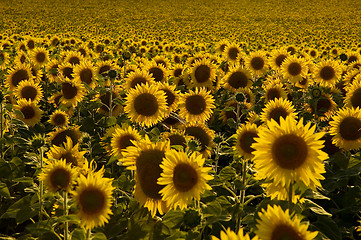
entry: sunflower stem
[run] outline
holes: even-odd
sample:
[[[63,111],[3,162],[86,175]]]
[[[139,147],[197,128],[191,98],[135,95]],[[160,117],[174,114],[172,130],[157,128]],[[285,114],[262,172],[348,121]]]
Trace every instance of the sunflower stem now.
[[[43,182],[44,181],[40,180],[40,185],[39,202],[39,221],[42,221],[43,203]],[[44,148],[40,147],[40,166],[42,172],[43,169],[43,149]]]
[[[245,199],[246,186],[246,182],[247,166],[247,161],[245,160],[243,160],[242,173],[242,182],[243,188],[241,192],[241,203],[243,206]]]
[[[109,108],[109,116],[111,119],[112,115],[112,110],[113,110],[112,106],[112,102],[113,98],[112,100],[113,85],[112,80],[110,82],[110,93]]]
[[[66,191],[63,192],[64,208],[64,215],[67,216],[68,216],[68,195]],[[68,221],[65,221],[64,234],[64,240],[68,240]]]
[[[90,240],[91,238],[90,239],[91,233],[91,229],[87,229],[86,236],[86,240]]]
[[[293,209],[292,196],[293,198],[293,183],[291,182],[289,186],[288,193],[288,206],[290,214],[292,213]]]

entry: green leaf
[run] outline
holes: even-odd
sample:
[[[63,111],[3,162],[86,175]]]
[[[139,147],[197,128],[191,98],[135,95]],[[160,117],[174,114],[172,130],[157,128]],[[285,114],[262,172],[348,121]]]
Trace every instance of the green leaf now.
[[[110,127],[116,124],[117,120],[116,117],[113,116],[109,118],[108,117],[106,121],[107,127]]]
[[[224,167],[221,171],[219,175],[221,180],[224,181],[230,180],[234,178],[236,175],[236,171],[233,167],[229,166],[225,166],[227,167]]]
[[[80,220],[78,216],[74,214],[69,214],[71,215],[66,215],[58,217],[56,220],[56,221],[60,223],[69,222],[77,224],[81,223],[80,222]]]
[[[98,232],[94,234],[92,238],[94,240],[107,240],[107,238],[105,234],[101,232]]]
[[[318,216],[318,220],[312,224],[317,228],[318,232],[319,231],[326,235],[329,238],[333,240],[341,240],[342,238],[342,234],[339,229],[338,226],[331,218],[323,216]]]
[[[319,215],[322,215],[331,217],[333,215],[324,210],[324,208],[323,208],[319,205],[308,199],[305,199],[305,202],[304,207],[307,208],[308,208],[313,212]]]
[[[71,234],[71,239],[74,240],[85,240],[86,238],[86,234],[85,230],[80,228],[76,228]]]
[[[38,214],[38,208],[32,208],[31,205],[31,201],[32,195],[27,195],[16,202],[7,209],[7,210],[0,218],[15,218],[17,222],[17,224],[19,224],[33,217]]]
[[[229,127],[235,129],[237,126],[237,124],[233,118],[231,118],[227,120],[227,125],[228,123]]]
[[[183,211],[179,210],[172,210],[170,211],[164,215],[163,220],[163,224],[170,228],[173,228],[180,224],[182,222],[184,214]]]
[[[0,183],[0,196],[2,196],[6,198],[10,198],[11,196],[8,188],[6,184],[1,182]]]

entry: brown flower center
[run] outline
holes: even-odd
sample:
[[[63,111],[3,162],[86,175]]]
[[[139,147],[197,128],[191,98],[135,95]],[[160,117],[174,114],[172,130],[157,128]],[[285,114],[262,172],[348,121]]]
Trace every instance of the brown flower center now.
[[[196,115],[200,115],[201,114],[205,111],[207,106],[204,97],[199,95],[194,95],[187,97],[187,98],[185,102],[185,106],[187,110],[190,114]]]
[[[240,137],[239,141],[239,145],[243,151],[249,154],[250,154],[256,149],[254,149],[250,146],[255,142],[254,138],[258,136],[256,132],[250,131],[245,131]]]
[[[287,134],[277,138],[273,144],[272,149],[272,156],[275,162],[282,168],[293,170],[301,166],[306,160],[308,153],[308,148],[306,143],[303,138],[293,134]]]
[[[360,139],[361,135],[361,120],[357,118],[353,117],[345,117],[341,122],[339,126],[339,131],[342,138],[346,140],[350,140],[351,141]]]
[[[65,189],[69,186],[71,178],[69,171],[63,168],[56,168],[58,169],[54,169],[49,175],[49,181],[52,187],[56,189]]]
[[[300,74],[302,69],[301,65],[297,62],[293,62],[289,64],[288,69],[287,69],[289,74],[293,76],[296,76]]]
[[[20,82],[24,80],[28,80],[29,79],[29,75],[27,71],[23,69],[20,69],[18,70],[13,74],[11,78],[11,82],[14,87],[18,87],[17,86]]]
[[[361,108],[361,88],[357,89],[353,92],[353,93],[350,99],[351,101],[351,103],[352,107],[356,108],[359,107]]]
[[[62,90],[63,96],[64,98],[70,100],[68,99],[72,99],[77,96],[78,90],[78,88],[77,87],[72,85],[71,83],[65,82],[62,85]]]
[[[87,215],[94,215],[98,214],[104,210],[106,202],[106,197],[104,193],[100,190],[96,188],[88,187],[88,188],[83,190],[79,195],[79,204],[82,211]]]
[[[263,68],[265,64],[264,59],[261,57],[254,57],[253,59],[252,57],[251,64],[252,68],[255,70],[259,70],[263,69]]]
[[[80,75],[80,79],[83,83],[84,82],[89,85],[92,82],[93,78],[93,74],[91,70],[91,69],[86,68],[86,69],[81,70]]]
[[[25,106],[23,107],[22,107],[20,111],[21,111],[24,116],[25,119],[32,119],[35,115],[35,111],[33,107],[31,106]]]
[[[246,87],[249,81],[248,77],[242,72],[235,72],[231,74],[228,80],[228,84],[232,87],[236,89],[241,88],[242,88]]]
[[[211,75],[211,68],[209,66],[205,65],[201,65],[197,67],[195,71],[195,80],[199,83],[203,83],[209,80]]]
[[[300,236],[298,232],[291,226],[287,225],[281,223],[281,224],[278,225],[273,229],[271,237],[271,240],[306,240],[301,236]]]
[[[153,77],[156,82],[158,82],[162,81],[164,77],[164,73],[163,73],[162,69],[161,69],[157,67],[153,67],[149,69],[149,73],[152,74]]]
[[[188,164],[182,163],[180,163],[175,166],[173,174],[173,181],[174,185],[177,190],[182,192],[186,192],[190,190],[197,184],[198,180],[198,175],[196,171],[193,167]]]
[[[149,93],[142,93],[134,99],[134,106],[135,110],[139,115],[148,116],[153,116],[158,110],[159,109],[158,102],[155,96]]]
[[[327,81],[333,79],[335,76],[335,71],[333,67],[329,66],[326,66],[322,68],[320,72],[320,76],[323,80]]]
[[[36,98],[37,94],[37,89],[32,86],[26,86],[22,88],[20,92],[21,97],[24,98],[28,100],[31,99],[29,100],[34,100]]]

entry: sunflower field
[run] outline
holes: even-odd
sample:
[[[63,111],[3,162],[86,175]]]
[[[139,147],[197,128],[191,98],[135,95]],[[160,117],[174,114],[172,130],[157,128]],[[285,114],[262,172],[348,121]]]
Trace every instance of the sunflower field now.
[[[361,239],[361,1],[343,0],[192,0],[71,0],[0,0],[0,239],[79,240],[134,240],[141,239],[164,240],[191,239],[228,240],[344,240]]]

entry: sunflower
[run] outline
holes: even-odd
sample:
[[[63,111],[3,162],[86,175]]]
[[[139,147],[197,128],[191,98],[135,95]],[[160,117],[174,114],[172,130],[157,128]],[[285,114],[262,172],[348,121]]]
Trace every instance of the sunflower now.
[[[320,86],[327,87],[333,87],[338,80],[339,80],[341,76],[342,70],[336,61],[328,60],[319,63],[315,69],[313,73],[315,81],[315,82],[319,82]]]
[[[74,77],[74,71],[73,66],[69,63],[63,63],[60,65],[58,65],[58,70],[63,78],[69,78],[67,79],[72,80]]]
[[[43,73],[42,69],[34,65],[31,66],[31,71],[33,76],[33,80],[36,82],[38,82],[42,81]]]
[[[360,71],[356,69],[353,69],[349,71],[348,70],[343,79],[345,85],[347,85],[352,84],[354,80],[356,80],[360,75],[361,77],[360,72]]]
[[[361,112],[359,107],[355,108],[350,108],[344,107],[346,108],[339,109],[336,113],[333,118],[329,123],[331,127],[330,130],[330,134],[333,136],[332,141],[336,146],[342,148],[346,150],[357,150],[361,148]]]
[[[179,115],[187,121],[190,122],[200,122],[202,123],[208,120],[211,116],[213,112],[213,108],[215,108],[214,101],[215,101],[212,95],[203,88],[198,88],[194,91],[191,90],[187,93],[181,94],[179,102],[179,108],[180,110]]]
[[[263,110],[261,114],[261,120],[265,123],[271,120],[272,119],[279,123],[281,118],[285,119],[288,115],[289,116],[295,120],[296,116],[295,109],[290,101],[286,99],[282,98],[276,98],[273,100],[268,101]]]
[[[137,142],[133,142],[135,146],[128,146],[123,153],[123,157],[119,161],[130,170],[136,170],[135,176],[136,184],[134,194],[135,199],[140,202],[140,204],[146,206],[153,216],[158,212],[162,214],[168,211],[168,208],[165,201],[163,201],[160,192],[163,188],[163,186],[159,185],[157,181],[162,171],[160,167],[166,152],[170,149],[169,142],[162,142],[152,143],[146,135],[145,139]]]
[[[36,67],[40,67],[45,65],[48,61],[49,57],[49,53],[48,52],[45,48],[41,47],[42,48],[36,48],[31,51],[31,58],[30,56],[31,61],[35,64]]]
[[[83,60],[83,57],[80,52],[70,51],[66,53],[66,57],[65,57],[64,61],[71,64],[75,66],[80,64]]]
[[[112,132],[111,141],[111,153],[116,156],[121,157],[124,150],[129,146],[133,146],[135,145],[131,142],[134,141],[140,141],[142,138],[138,131],[130,126],[126,126],[121,128],[118,126],[119,127],[115,128],[113,134]]]
[[[29,60],[29,59],[27,55],[24,51],[20,51],[15,58],[15,63],[18,64],[24,64],[30,61]]]
[[[8,64],[10,60],[9,55],[4,51],[0,51],[0,70],[3,70],[7,68],[8,66]]]
[[[267,210],[263,209],[259,216],[256,227],[258,229],[254,232],[259,236],[260,239],[265,240],[295,239],[300,240],[313,240],[318,235],[318,231],[314,232],[307,231],[308,225],[307,223],[301,223],[301,219],[294,215],[290,215],[289,210],[283,211],[280,206],[273,206],[268,205]]]
[[[319,97],[315,103],[316,104],[307,104],[306,107],[308,107],[307,111],[311,113],[316,115],[319,121],[325,121],[329,119],[335,112],[337,109],[337,105],[334,101],[331,94],[324,94]]]
[[[150,74],[143,70],[137,69],[133,72],[129,73],[126,79],[125,80],[125,87],[128,89],[135,89],[137,85],[149,83],[147,84],[151,85],[153,81],[154,83],[154,79]]]
[[[115,102],[114,100],[118,98],[120,98],[119,91],[119,89],[113,89],[113,91],[112,92],[108,91],[101,95],[97,94],[96,99],[99,99],[102,105],[99,107],[98,112],[105,115],[110,116],[110,102],[112,98],[112,104],[111,109],[112,107],[111,115],[116,117],[120,115],[119,114],[123,112],[123,107],[122,105]]]
[[[271,179],[276,185],[280,185],[288,188],[295,181],[301,181],[307,186],[313,189],[317,186],[321,186],[319,180],[325,179],[321,174],[325,172],[323,161],[327,159],[328,155],[322,151],[324,141],[320,140],[324,133],[314,133],[316,126],[311,127],[310,122],[304,126],[302,118],[298,123],[294,118],[289,116],[285,119],[281,118],[279,123],[273,120],[267,122],[267,127],[264,127],[258,131],[258,137],[254,138],[255,142],[250,146],[256,151],[252,151],[255,157],[253,159],[257,173],[255,177],[258,179]]]
[[[270,101],[270,100],[274,100],[278,98],[282,98],[285,99],[287,98],[287,94],[286,90],[283,85],[280,81],[272,81],[274,82],[270,82],[264,86],[264,90],[265,92],[264,96],[265,100],[266,103]]]
[[[212,240],[251,240],[251,239],[247,233],[244,232],[242,228],[240,228],[238,234],[237,234],[228,228],[226,231],[221,231],[220,236],[220,238],[214,237],[216,236],[211,236],[212,238]],[[258,240],[258,236],[256,236],[252,238],[252,240]]]
[[[80,102],[81,102],[83,98],[85,93],[85,89],[82,84],[76,81],[72,81],[66,78],[62,80],[62,93],[61,102],[66,105],[70,104],[74,106],[75,106]]]
[[[8,76],[7,74],[6,82],[6,86],[11,90],[15,90],[15,89],[21,81],[27,80],[31,80],[33,79],[33,75],[32,75],[30,66],[26,64],[20,64],[10,70]]]
[[[284,61],[289,55],[289,54],[286,49],[276,49],[271,52],[271,56],[269,60],[269,64],[273,70],[278,71],[282,70],[281,69],[281,66]]]
[[[235,140],[235,145],[233,146],[233,150],[237,152],[240,156],[242,156],[246,159],[252,159],[254,155],[252,154],[255,149],[254,149],[250,146],[255,142],[254,138],[259,136],[258,135],[258,128],[256,124],[251,123],[248,123],[241,125],[237,130],[236,134],[234,135],[236,142]]]
[[[49,121],[51,124],[57,127],[66,127],[68,125],[69,121],[69,120],[68,116],[66,112],[59,110],[57,110],[51,114]]]
[[[213,140],[215,136],[215,135],[214,131],[208,128],[205,124],[195,123],[191,123],[184,126],[183,127],[184,130],[186,135],[193,137],[200,143],[200,148],[201,148],[199,152],[205,157],[209,157],[211,154],[211,149],[213,145]]]
[[[112,201],[112,196],[114,189],[112,185],[112,179],[108,178],[104,178],[102,175],[102,170],[97,172],[89,172],[86,177],[84,175],[80,175],[78,179],[78,185],[74,193],[74,198],[76,203],[79,208],[78,214],[81,220],[81,227],[85,228],[90,230],[95,227],[100,227],[107,223],[112,213],[111,209]]]
[[[239,89],[252,87],[250,86],[253,84],[250,72],[246,69],[242,67],[234,67],[230,69],[230,71],[224,76],[223,80],[223,84],[224,88],[230,90],[236,93]]]
[[[214,178],[207,173],[212,169],[209,167],[203,167],[205,160],[202,156],[195,152],[188,156],[185,152],[172,149],[165,153],[165,157],[160,166],[163,170],[157,182],[160,185],[166,185],[158,192],[162,195],[162,199],[167,202],[168,207],[176,209],[178,207],[182,210],[194,199],[198,201],[200,200],[200,194],[204,192],[207,188],[209,190],[213,189],[206,182]]]
[[[93,65],[88,61],[82,61],[74,67],[74,76],[77,82],[77,80],[78,80],[83,83],[87,84],[90,88],[94,89],[96,87],[95,72],[93,68]]]
[[[25,99],[35,103],[36,105],[42,99],[43,95],[43,93],[40,85],[31,80],[24,80],[19,83],[15,90],[15,96],[19,99]]]
[[[96,76],[100,76],[104,78],[110,77],[109,76],[108,74],[109,70],[116,69],[116,68],[115,64],[110,60],[106,60],[108,61],[103,61],[97,62],[97,66],[95,72],[96,72]]]
[[[214,64],[213,65],[209,59],[201,59],[203,60],[196,61],[193,66],[191,70],[191,74],[192,83],[193,83],[195,87],[203,87],[203,86],[211,88],[215,79],[216,75],[215,76],[216,70]]]
[[[156,64],[160,65],[159,64],[163,65],[164,68],[169,68],[170,66],[169,60],[163,56],[156,56],[152,59]]]
[[[345,107],[361,108],[361,81],[356,81],[350,85],[347,89],[346,97],[344,101],[345,105]]]
[[[159,90],[163,91],[165,93],[168,110],[169,113],[173,111],[176,111],[178,107],[179,97],[180,91],[176,90],[175,91],[176,87],[175,85],[170,85],[167,83],[158,83]]]
[[[284,61],[281,66],[281,71],[285,79],[289,79],[290,81],[295,83],[296,82],[302,80],[303,76],[304,78],[308,72],[308,67],[305,60],[303,58],[299,58],[294,55],[287,57]]]
[[[162,139],[163,139],[170,142],[170,146],[182,146],[184,150],[187,146],[187,143],[190,137],[186,136],[184,132],[184,130],[176,129],[172,127],[171,126],[169,132],[165,132],[167,131],[161,133]]]
[[[237,58],[241,52],[241,49],[235,44],[228,44],[225,48],[223,53],[228,61],[232,62],[236,62]]]
[[[165,82],[168,76],[168,72],[166,68],[162,65],[164,64],[157,64],[156,62],[152,61],[153,62],[149,62],[146,66],[145,65],[142,69],[147,72],[150,76],[152,76],[155,82]]]
[[[264,188],[265,188],[265,192],[266,196],[273,200],[274,199],[282,201],[289,201],[290,194],[289,193],[289,189],[288,189],[281,185],[277,185],[277,184],[270,182],[272,183],[265,183],[260,185]],[[295,183],[292,189],[292,203],[297,204],[298,202],[300,203],[304,203],[305,201],[301,194],[299,184]]]
[[[33,50],[35,47],[35,39],[34,39],[30,37],[26,40],[26,46],[29,50]]]
[[[124,109],[131,121],[137,122],[140,125],[149,127],[157,123],[163,119],[166,115],[168,111],[167,107],[166,96],[164,92],[160,90],[157,85],[148,85],[148,83],[136,86],[135,89],[130,89],[128,92]]]
[[[58,160],[54,161],[45,161],[46,165],[43,167],[42,172],[39,176],[39,180],[44,182],[47,187],[51,192],[64,191],[69,192],[74,183],[77,176],[77,173],[75,169],[71,167],[71,164],[67,164],[65,160]]]
[[[87,151],[79,151],[79,143],[73,145],[73,143],[72,139],[68,136],[66,136],[66,142],[62,145],[64,146],[58,146],[54,145],[50,147],[49,151],[47,153],[47,157],[50,161],[50,159],[58,160],[63,159],[65,160],[67,164],[71,163],[73,167],[77,167],[81,168],[84,166],[85,160],[84,155]]]
[[[265,52],[263,51],[255,51],[257,52],[253,52],[248,56],[246,57],[245,61],[245,65],[249,70],[252,74],[259,75],[263,75],[267,70],[267,66],[268,66],[267,62],[267,58]]]
[[[82,136],[81,132],[79,130],[80,126],[76,126],[74,127],[60,128],[58,129],[54,132],[49,133],[49,136],[48,141],[49,141],[51,145],[60,146],[67,143],[67,137],[70,137],[72,141],[73,144],[75,144],[79,143]]]
[[[226,40],[222,40],[218,43],[217,43],[216,47],[216,51],[220,53],[223,53],[228,45],[231,44]]]
[[[228,119],[233,119],[236,123],[238,120],[242,123],[245,122],[246,118],[246,112],[248,112],[251,106],[251,104],[250,104],[245,101],[243,103],[239,104],[236,103],[238,102],[234,100],[230,100],[225,103],[225,106],[226,110],[222,110],[220,113],[220,120],[221,118],[224,124],[228,124]],[[238,110],[238,114],[237,112],[237,108],[239,108]]]
[[[17,105],[15,107],[17,110],[21,112],[22,116],[18,115],[16,115],[17,118],[22,121],[27,125],[29,126],[33,126],[38,123],[40,122],[42,115],[43,111],[36,105],[36,103],[30,101],[25,99],[20,99],[17,101]]]

